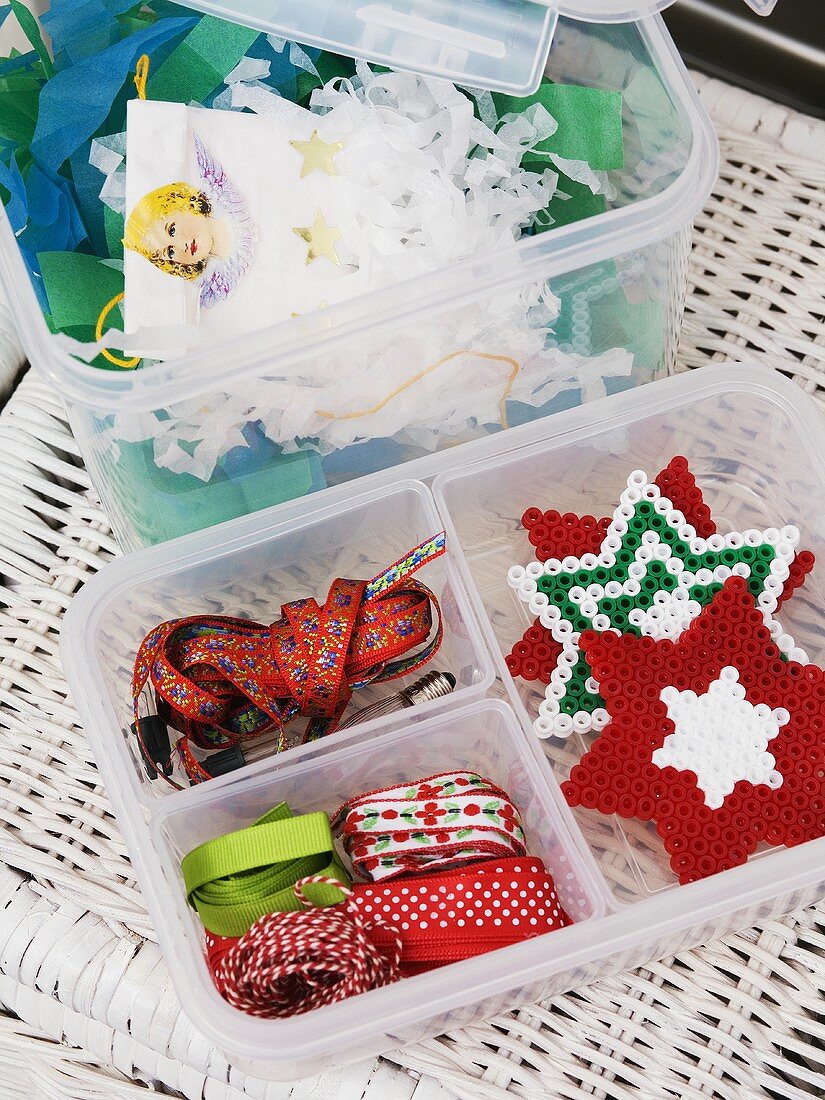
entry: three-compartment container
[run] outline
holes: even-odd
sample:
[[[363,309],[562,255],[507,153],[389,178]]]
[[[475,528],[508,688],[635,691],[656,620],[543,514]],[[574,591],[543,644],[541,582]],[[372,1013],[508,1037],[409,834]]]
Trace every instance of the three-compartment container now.
[[[538,739],[531,728],[540,694],[510,677],[503,657],[528,623],[527,613],[507,584],[508,567],[533,556],[520,520],[528,506],[608,515],[631,469],[660,470],[676,453],[687,456],[720,531],[794,523],[819,560],[804,586],[781,608],[780,621],[818,665],[825,659],[825,444],[819,412],[798,388],[763,368],[710,367],[568,411],[467,449],[479,460],[439,475],[431,488],[414,482],[351,500],[344,485],[321,510],[308,500],[259,513],[116,562],[84,587],[67,614],[61,650],[73,693],[120,822],[182,1006],[195,1024],[236,1063],[257,1076],[286,1079],[383,1051],[685,948],[818,899],[825,890],[825,838],[790,849],[762,849],[745,865],[678,887],[651,826],[568,808],[559,787],[585,744]],[[287,798],[294,811],[329,809],[358,791],[456,767],[476,768],[504,786],[524,815],[529,849],[544,858],[575,923],[564,929],[285,1021],[255,1020],[226,1005],[211,985],[203,955],[200,925],[186,905],[179,862],[188,848],[249,822],[276,802]],[[455,672],[460,688],[450,700],[361,725],[179,793],[147,780],[128,728],[130,662],[145,627],[163,618],[197,610],[275,616],[282,600],[328,584],[333,575],[365,575],[433,523],[443,523],[448,533],[448,558],[426,568],[449,613],[448,639],[436,663]],[[490,660],[499,676],[491,685]]]
[[[427,477],[458,462],[456,447],[668,372],[674,362],[685,291],[692,218],[705,201],[716,175],[716,137],[660,18],[628,23],[584,23],[581,16],[627,17],[626,4],[576,4],[559,20],[553,5],[482,0],[471,5],[443,4],[433,26],[443,27],[447,9],[455,16],[454,37],[467,30],[456,14],[469,7],[492,20],[488,39],[506,52],[485,45],[480,56],[496,60],[498,76],[473,67],[474,53],[448,37],[422,34],[423,7],[413,4],[278,4],[264,21],[242,3],[235,11],[209,4],[194,5],[313,41],[465,81],[519,92],[535,86],[548,52],[547,73],[553,81],[622,92],[625,167],[608,172],[610,198],[606,212],[389,287],[180,358],[128,370],[103,370],[80,360],[71,346],[48,330],[7,219],[0,215],[0,278],[17,315],[28,356],[61,393],[82,454],[121,545],[129,551],[260,509],[360,479],[372,487],[402,476]],[[297,380],[302,398],[321,416],[347,392],[345,444],[319,447],[316,439],[298,439],[277,424]],[[363,371],[394,349],[409,367],[408,383],[392,392],[364,392]],[[558,312],[549,337],[515,344],[531,311],[552,301]],[[523,80],[514,76],[510,46],[528,60]],[[446,430],[455,400],[468,405],[457,428]],[[353,39],[340,27],[346,14],[364,35]],[[403,23],[397,7],[419,21]],[[518,388],[530,377],[529,400]],[[380,411],[381,431],[371,427]]]

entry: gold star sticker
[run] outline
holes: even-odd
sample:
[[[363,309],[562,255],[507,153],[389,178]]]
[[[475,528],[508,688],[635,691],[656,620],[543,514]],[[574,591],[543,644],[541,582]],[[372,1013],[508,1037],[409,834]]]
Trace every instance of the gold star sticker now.
[[[293,227],[293,232],[304,240],[308,245],[306,262],[307,266],[316,259],[322,256],[326,258],[335,265],[340,265],[340,260],[335,251],[334,244],[343,236],[338,229],[327,225],[320,209],[316,209],[314,224],[310,227]]]
[[[327,143],[320,138],[316,128],[312,133],[308,141],[290,141],[290,145],[304,158],[300,176],[303,179],[315,170],[320,170],[331,176],[337,175],[333,162],[336,155],[341,152],[344,146],[342,141]]]

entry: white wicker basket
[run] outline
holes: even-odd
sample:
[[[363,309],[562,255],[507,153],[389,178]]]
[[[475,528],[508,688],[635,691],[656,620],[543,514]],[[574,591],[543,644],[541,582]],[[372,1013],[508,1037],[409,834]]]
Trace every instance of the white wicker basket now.
[[[0,1096],[64,1100],[135,1100],[149,1089],[196,1100],[310,1100],[425,1100],[514,1096],[592,1100],[805,1100],[825,1094],[825,904],[771,924],[399,1053],[393,1059],[422,1078],[382,1061],[293,1086],[269,1085],[237,1073],[192,1029],[173,995],[117,830],[71,704],[56,652],[62,614],[80,584],[117,551],[52,389],[29,374],[0,416],[0,820],[0,999]],[[825,126],[713,81],[700,80],[701,93],[718,122],[725,161],[719,187],[698,223],[681,357],[682,366],[698,367],[712,359],[759,360],[781,368],[825,404],[825,216]]]
[[[0,297],[0,408],[5,403],[21,373],[25,364],[25,358],[14,325],[13,319],[5,302]]]

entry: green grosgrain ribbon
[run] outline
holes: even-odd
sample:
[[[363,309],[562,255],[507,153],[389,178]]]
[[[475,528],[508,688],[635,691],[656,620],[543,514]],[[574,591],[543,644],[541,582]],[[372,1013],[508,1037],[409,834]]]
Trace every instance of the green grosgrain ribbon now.
[[[195,908],[208,932],[224,936],[241,936],[258,918],[273,912],[299,911],[302,907],[293,889],[296,882],[308,876],[319,875],[334,878],[346,886],[350,885],[350,878],[336,857],[328,816],[322,811],[293,817],[289,805],[283,801],[247,828],[230,833],[200,845],[184,857],[181,866],[189,902]],[[336,904],[344,899],[343,892],[328,884],[314,883],[304,888],[305,895],[316,907]]]

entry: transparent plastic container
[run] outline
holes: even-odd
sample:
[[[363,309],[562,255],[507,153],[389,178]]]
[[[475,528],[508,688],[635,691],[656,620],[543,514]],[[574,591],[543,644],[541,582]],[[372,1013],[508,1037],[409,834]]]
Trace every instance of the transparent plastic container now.
[[[284,37],[396,68],[412,69],[472,86],[516,94],[528,94],[538,86],[558,16],[555,0],[460,0],[327,0],[272,0],[264,5],[258,0],[184,0],[189,7]]]
[[[416,70],[476,87],[523,95],[535,90],[540,80],[559,14],[594,23],[626,22],[639,19],[670,6],[676,0],[367,0],[306,0],[300,5],[291,0],[272,0],[264,6],[260,0],[183,0],[188,6],[287,38],[399,68]],[[757,13],[768,15],[778,0],[744,0]]]
[[[563,413],[544,423],[523,426],[482,445],[483,460],[438,477],[433,490],[461,576],[446,572],[458,606],[463,581],[480,625],[464,620],[479,669],[485,668],[484,638],[492,649],[500,678],[492,689],[482,673],[474,687],[507,697],[469,702],[469,685],[435,712],[409,711],[363,725],[166,798],[152,798],[126,738],[130,663],[126,660],[151,614],[169,612],[168,599],[183,599],[182,611],[221,601],[236,583],[249,590],[250,607],[270,600],[269,571],[291,570],[296,540],[308,539],[319,559],[349,531],[356,547],[370,532],[355,516],[381,513],[388,529],[397,515],[376,493],[353,514],[341,498],[313,515],[308,501],[230,523],[109,565],[77,595],[65,620],[62,653],[70,685],[122,829],[181,1003],[193,1022],[241,1068],[263,1078],[290,1079],[378,1053],[647,962],[816,901],[825,894],[825,840],[757,853],[747,865],[677,888],[648,826],[568,809],[559,787],[579,746],[538,741],[530,723],[539,696],[510,677],[502,658],[528,622],[505,580],[509,564],[531,557],[519,517],[535,502],[605,515],[631,468],[663,466],[675,453],[687,455],[720,527],[794,522],[819,561],[803,588],[782,608],[781,619],[817,664],[825,660],[825,440],[820,413],[798,388],[764,368],[707,368]],[[289,1021],[262,1021],[229,1008],[213,991],[203,959],[198,921],[186,905],[179,867],[181,855],[202,841],[248,823],[278,800],[287,799],[295,810],[333,809],[352,793],[454,767],[473,767],[505,786],[524,815],[530,850],[546,859],[576,923],[555,933],[411,979]],[[404,486],[399,499],[418,499],[427,524],[433,520],[426,487]]]
[[[812,550],[819,560],[804,586],[781,608],[778,619],[815,664],[825,660],[825,436],[821,414],[796,386],[762,367],[704,368],[558,418],[547,436],[538,427],[521,435],[522,448],[509,454],[502,449],[481,463],[439,477],[434,484],[436,500],[497,663],[499,675],[525,727],[530,730],[545,688],[511,676],[503,659],[534,619],[504,579],[510,564],[527,564],[534,556],[520,519],[530,505],[604,517],[611,514],[631,470],[639,467],[654,477],[674,455],[685,455],[721,532],[795,524],[801,532],[800,546]],[[576,819],[600,865],[617,904],[625,905],[673,891],[675,881],[653,824],[624,820],[576,809]],[[563,782],[585,749],[585,739],[575,734],[568,742],[553,737],[540,742],[558,781]],[[769,851],[752,858],[748,873],[771,875],[767,865],[793,865],[803,851]],[[727,882],[727,873],[711,882]]]
[[[705,201],[716,175],[718,149],[714,132],[659,16],[636,23],[601,26],[562,18],[556,31],[547,70],[552,80],[624,92],[625,168],[608,174],[615,193],[606,212],[392,286],[167,363],[155,363],[133,371],[102,370],[79,361],[46,327],[5,215],[0,216],[0,277],[17,315],[31,363],[49,377],[65,402],[75,438],[121,545],[129,551],[359,478],[366,487],[392,482],[403,465],[403,476],[424,477],[459,462],[456,448],[601,395],[651,380],[672,368],[682,314],[693,216]],[[362,441],[320,454],[312,440],[281,439],[268,425],[283,406],[283,381],[298,380],[317,410],[329,409],[329,375],[352,392],[352,415],[363,418]],[[533,303],[547,300],[548,292],[560,303],[552,337],[540,350],[557,358],[550,367],[533,350],[514,348],[513,341]],[[362,393],[362,370],[392,348],[402,348],[409,363],[409,388],[399,393]],[[472,416],[451,432],[441,428],[455,394],[473,396]],[[512,382],[537,375],[543,380],[528,402],[511,396]],[[225,423],[227,403],[248,398],[242,423]],[[372,438],[369,420],[378,406],[393,422]]]
[[[260,516],[120,559],[106,568],[106,598],[89,607],[82,596],[81,611],[72,614],[70,633],[79,619],[91,614],[95,666],[99,668],[93,702],[103,725],[120,731],[119,743],[125,747],[131,798],[149,804],[174,792],[161,778],[149,779],[130,725],[133,721],[128,686],[139,641],[159,622],[194,614],[229,615],[267,624],[279,618],[281,604],[312,595],[322,604],[334,578],[370,579],[442,528],[427,488],[416,482],[401,482],[395,489],[339,499],[325,508],[314,510],[311,501],[301,501],[285,511]],[[392,696],[432,669],[453,673],[457,681],[452,694],[416,704],[416,714],[467,701],[488,691],[494,677],[489,653],[481,637],[448,551],[414,574],[439,598],[445,634],[436,658],[422,671],[356,691],[344,716],[346,722],[357,710]],[[275,735],[268,735],[245,744],[246,774],[271,767]],[[209,787],[228,782],[234,773],[209,781]],[[308,751],[306,747],[286,750],[289,755]],[[174,777],[185,784],[185,774],[176,772]],[[292,732],[300,732],[303,722],[297,722]]]

